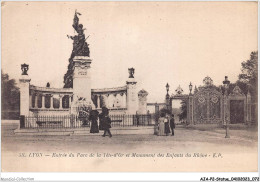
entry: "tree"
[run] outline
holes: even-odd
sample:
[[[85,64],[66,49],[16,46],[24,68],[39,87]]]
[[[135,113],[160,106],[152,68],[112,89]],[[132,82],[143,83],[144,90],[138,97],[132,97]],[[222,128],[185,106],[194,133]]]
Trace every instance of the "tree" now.
[[[248,84],[250,91],[250,92],[254,98],[255,99],[257,99],[258,76],[258,51],[257,51],[250,53],[250,59],[241,63],[242,69],[241,68],[242,73],[240,74],[239,75],[239,81],[244,82],[242,83]]]
[[[241,68],[242,73],[240,74],[239,75],[239,81],[247,85],[247,90],[249,89],[250,92],[252,97],[252,114],[253,120],[257,121],[257,112],[258,88],[258,51],[253,51],[255,52],[251,52],[249,60],[242,62],[241,67],[242,65],[242,70]]]
[[[12,119],[12,116],[8,116],[13,114],[11,113],[19,112],[20,104],[20,97],[19,88],[15,85],[17,85],[15,80],[13,79],[9,79],[9,75],[8,74],[4,74],[1,70],[1,97],[2,101],[1,103],[2,111],[4,116],[2,116],[3,118],[7,117],[11,119]],[[6,116],[5,114],[6,112]]]
[[[181,112],[182,113],[178,114],[179,118],[179,120],[185,120],[187,117],[187,101],[186,100],[182,100],[181,103]]]

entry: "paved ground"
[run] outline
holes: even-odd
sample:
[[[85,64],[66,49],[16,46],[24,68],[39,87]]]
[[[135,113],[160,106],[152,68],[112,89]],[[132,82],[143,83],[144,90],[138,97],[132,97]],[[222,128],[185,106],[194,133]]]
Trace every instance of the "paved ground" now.
[[[202,153],[206,154],[221,153],[225,158],[237,155],[232,161],[238,160],[242,163],[253,163],[248,170],[257,170],[257,132],[256,128],[246,129],[230,130],[231,139],[225,139],[225,130],[220,128],[207,130],[203,129],[189,129],[181,127],[176,128],[175,132],[175,136],[136,135],[115,135],[111,138],[98,136],[22,136],[14,135],[13,130],[18,126],[4,124],[2,127],[2,159],[16,157],[21,153],[42,152],[46,154],[68,152],[83,153],[98,152],[102,153],[107,152],[116,153],[114,152],[129,153],[135,152],[138,153],[173,153],[177,154],[186,153]],[[233,167],[234,171],[238,171]]]

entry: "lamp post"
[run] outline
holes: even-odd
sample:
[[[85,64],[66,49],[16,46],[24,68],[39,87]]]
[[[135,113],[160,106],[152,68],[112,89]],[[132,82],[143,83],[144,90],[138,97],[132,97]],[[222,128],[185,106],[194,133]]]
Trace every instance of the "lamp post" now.
[[[169,90],[169,86],[170,87],[168,83],[166,85],[166,92],[167,90],[166,99],[166,108],[169,109],[169,92],[168,94]]]
[[[166,85],[167,96],[168,94],[169,90],[169,86],[170,87],[168,83]]]
[[[191,82],[190,82],[189,86],[190,96],[191,94],[192,88],[193,86]]]
[[[229,133],[228,119],[227,112],[227,104],[228,90],[230,82],[228,79],[228,76],[225,76],[225,81],[224,79],[223,83],[225,90],[224,97],[225,95],[225,100],[224,104],[225,104],[224,114],[225,112],[224,116],[224,120],[226,124],[226,134],[225,138],[230,138]]]

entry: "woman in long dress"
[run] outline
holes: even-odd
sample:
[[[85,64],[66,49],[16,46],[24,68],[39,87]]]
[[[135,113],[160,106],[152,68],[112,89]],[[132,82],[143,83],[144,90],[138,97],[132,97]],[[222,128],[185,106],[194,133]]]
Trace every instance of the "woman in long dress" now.
[[[89,119],[91,122],[90,134],[91,133],[99,133],[98,122],[97,123],[98,118],[98,114],[99,114],[97,110],[92,110],[90,113]]]
[[[165,113],[161,113],[160,116],[160,118],[158,120],[158,124],[159,128],[158,132],[158,136],[162,136],[165,135],[165,126],[164,122],[165,118]]]
[[[168,136],[170,132],[169,121],[170,119],[168,113],[167,116],[166,116],[164,121],[165,127],[165,132],[166,136]]]

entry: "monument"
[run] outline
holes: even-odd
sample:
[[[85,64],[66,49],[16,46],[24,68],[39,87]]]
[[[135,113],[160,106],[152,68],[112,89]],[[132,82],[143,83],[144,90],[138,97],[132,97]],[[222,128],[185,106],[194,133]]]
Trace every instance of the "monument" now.
[[[78,15],[82,15],[76,11],[75,12],[75,13],[72,26],[77,33],[77,35],[73,36],[71,36],[67,35],[67,37],[73,40],[73,48],[69,62],[68,70],[64,77],[65,88],[73,88],[73,100],[71,109],[71,113],[76,113],[78,107],[86,107],[90,108],[91,106],[91,83],[90,66],[92,61],[89,56],[90,56],[89,46],[86,40],[84,32],[85,29],[82,24],[79,24],[79,20]]]
[[[33,117],[30,119],[35,123],[31,126],[37,126],[37,122],[40,124],[46,123],[43,118],[41,122],[41,117],[53,117],[66,116],[71,115],[76,116],[81,122],[81,118],[88,118],[89,112],[92,110],[96,110],[101,111],[101,108],[105,106],[109,109],[111,115],[136,115],[136,113],[143,114],[147,114],[147,105],[146,98],[148,94],[145,90],[138,92],[137,89],[137,82],[134,77],[135,68],[128,68],[129,76],[125,85],[119,87],[92,89],[91,86],[91,66],[92,60],[90,56],[89,44],[87,43],[84,31],[85,29],[81,23],[80,25],[78,15],[82,15],[79,12],[75,11],[72,27],[74,28],[76,35],[73,36],[67,35],[67,37],[73,40],[73,47],[69,61],[67,72],[64,76],[64,88],[54,88],[47,84],[46,87],[39,87],[30,84],[30,79],[27,72],[30,66],[26,64],[21,65],[22,73],[20,81],[21,99],[21,115]],[[57,123],[63,123],[64,121],[60,118],[54,118],[52,122]],[[67,124],[66,127],[71,127],[71,124]]]

